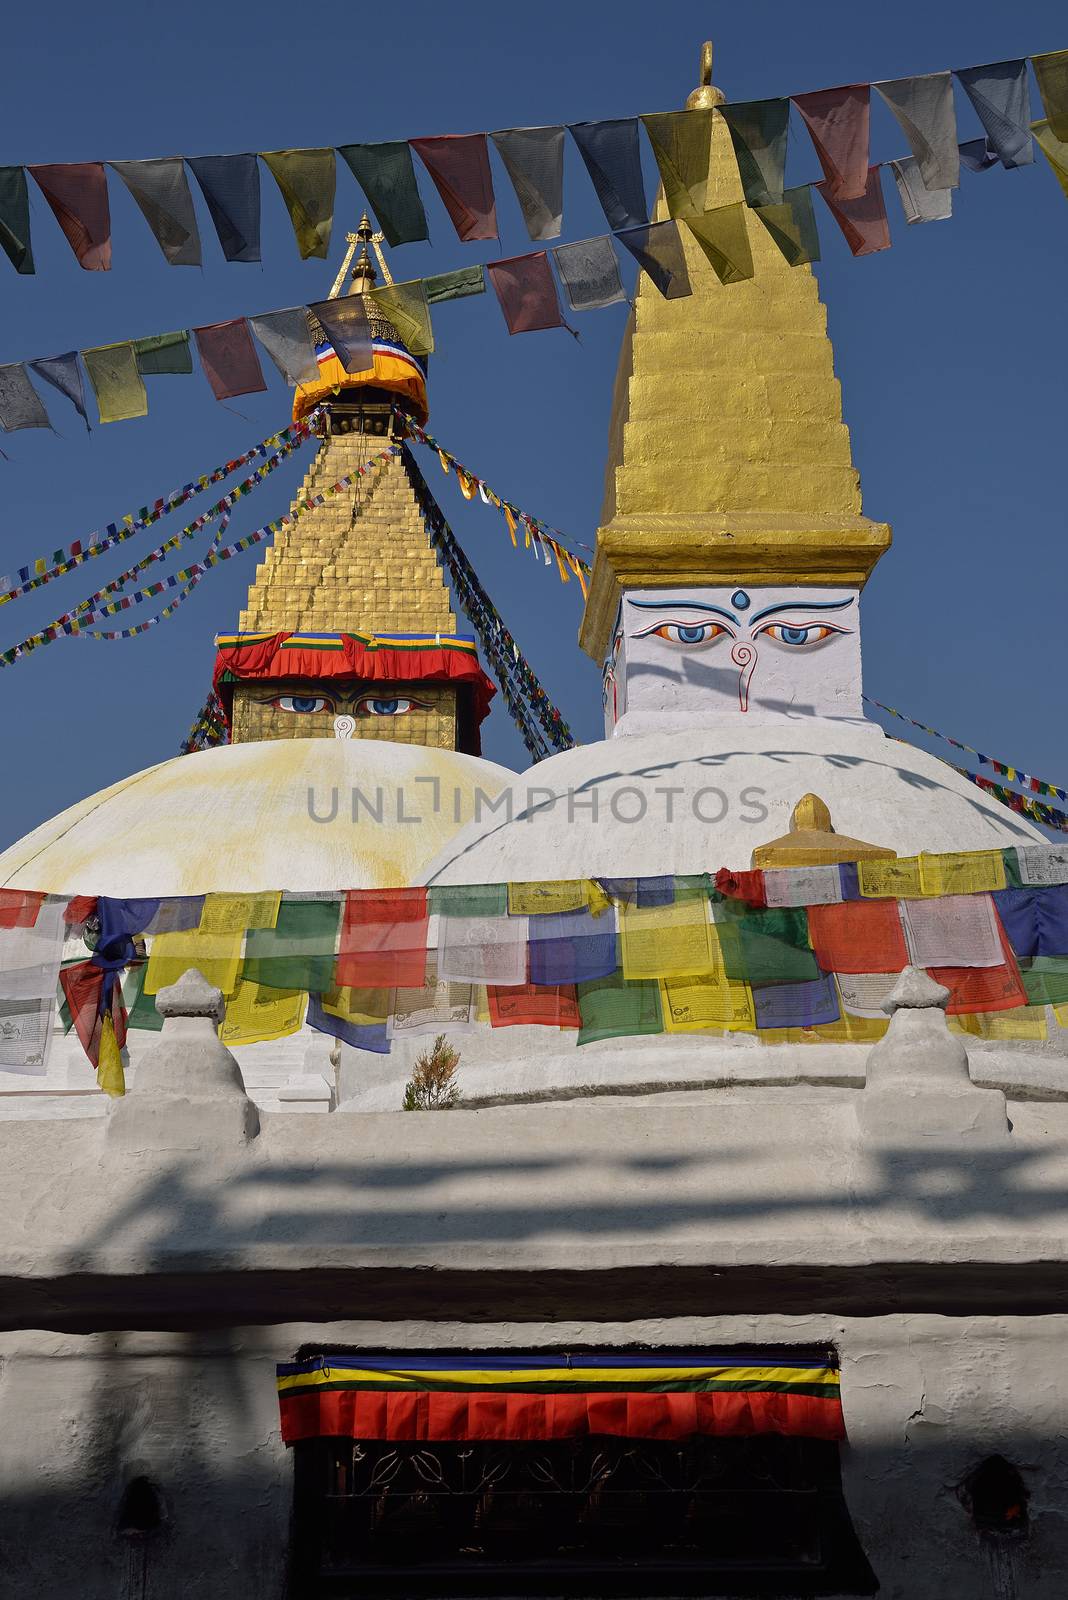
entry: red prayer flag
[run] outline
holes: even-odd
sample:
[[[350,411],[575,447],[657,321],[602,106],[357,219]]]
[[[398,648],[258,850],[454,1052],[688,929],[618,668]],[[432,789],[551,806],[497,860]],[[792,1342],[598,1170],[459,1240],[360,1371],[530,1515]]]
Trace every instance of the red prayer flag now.
[[[501,306],[510,334],[566,326],[560,307],[555,283],[545,252],[536,252],[485,264]]]
[[[763,870],[738,871],[722,868],[717,871],[715,877],[715,887],[718,892],[730,898],[738,899],[754,907],[763,908],[767,906],[765,883]]]
[[[265,391],[267,387],[250,331],[244,317],[230,321],[194,328],[194,333],[203,368],[217,400],[222,400],[248,393]]]
[[[822,970],[844,973],[899,973],[909,962],[908,954],[897,901],[872,899],[808,907],[809,936],[813,951]]]
[[[35,925],[41,905],[45,898],[44,893],[7,889],[0,889],[0,929],[29,928]]]
[[[429,923],[427,889],[421,887],[349,892],[346,897],[335,980],[340,987],[373,988],[391,987],[422,988],[425,982]]]
[[[106,271],[111,268],[111,224],[105,167],[99,162],[32,166],[28,169],[47,201],[83,270]]]
[[[869,168],[867,185],[860,199],[849,200],[833,195],[827,183],[819,183],[814,186],[822,195],[844,234],[854,256],[863,256],[889,248],[891,241],[880,176],[879,165]]]
[[[952,1015],[996,1011],[1015,1008],[1027,1004],[1028,1000],[1015,955],[999,922],[1000,939],[1005,960],[1003,964],[995,967],[969,968],[939,967],[926,969],[933,980],[951,991],[946,1013]]]
[[[830,190],[838,199],[859,199],[865,192],[869,164],[870,84],[852,84],[793,97],[793,102],[808,128]]]
[[[106,972],[88,960],[60,969],[59,978],[77,1036],[93,1067],[98,1067],[103,1019],[101,1008],[102,994]],[[120,1050],[125,1046],[127,1034],[127,1014],[122,1002],[122,987],[116,973],[112,984],[110,1012],[116,1042]]]
[[[470,134],[413,139],[408,142],[424,163],[449,213],[460,239],[466,242],[498,239],[495,203],[486,134]]]
[[[581,1025],[575,985],[525,985],[504,987],[488,986],[487,995],[491,1026],[496,1027],[523,1025],[538,1025],[577,1029]]]

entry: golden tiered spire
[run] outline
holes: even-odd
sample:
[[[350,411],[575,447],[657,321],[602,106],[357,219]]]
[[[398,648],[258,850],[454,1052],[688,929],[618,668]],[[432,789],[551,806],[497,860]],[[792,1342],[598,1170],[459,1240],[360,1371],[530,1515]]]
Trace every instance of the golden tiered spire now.
[[[668,301],[642,273],[620,358],[612,406],[605,494],[593,580],[580,638],[583,648],[600,661],[608,644],[622,588],[730,583],[862,584],[890,540],[889,528],[862,517],[859,477],[853,465],[823,306],[810,267],[789,265],[759,218],[746,208],[745,219],[756,273],[752,279],[723,286],[683,222],[679,225],[693,294]],[[706,205],[708,211],[744,198],[728,128],[716,110],[725,97],[711,83],[711,44],[702,49],[702,84],[689,98],[688,109],[713,107],[713,131]],[[656,216],[667,216],[661,197]]]

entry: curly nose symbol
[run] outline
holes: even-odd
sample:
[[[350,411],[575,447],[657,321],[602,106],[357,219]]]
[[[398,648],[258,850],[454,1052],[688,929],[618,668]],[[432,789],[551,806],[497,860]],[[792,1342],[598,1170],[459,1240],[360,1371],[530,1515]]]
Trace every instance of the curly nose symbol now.
[[[334,734],[337,739],[351,739],[355,731],[355,719],[348,715],[337,715],[334,720]]]
[[[738,691],[740,709],[744,714],[748,709],[748,698],[750,681],[756,664],[757,652],[753,645],[745,643],[735,643],[731,651],[731,660],[739,668]]]

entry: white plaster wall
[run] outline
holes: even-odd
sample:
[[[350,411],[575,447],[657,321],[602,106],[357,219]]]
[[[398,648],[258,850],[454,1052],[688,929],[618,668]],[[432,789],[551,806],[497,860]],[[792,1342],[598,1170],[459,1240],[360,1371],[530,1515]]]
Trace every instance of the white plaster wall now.
[[[833,1342],[840,1351],[848,1442],[842,1452],[844,1490],[858,1537],[889,1600],[1062,1600],[1068,1557],[1068,1386],[1063,1362],[1068,1317],[833,1316],[827,1314],[660,1318],[651,1305],[647,1317],[623,1322],[516,1322],[489,1309],[485,1322],[305,1323],[182,1334],[132,1333],[75,1336],[29,1333],[0,1335],[0,1562],[5,1600],[42,1600],[63,1595],[102,1600],[284,1600],[292,1467],[279,1435],[273,1364],[306,1343],[427,1348],[534,1348],[582,1343],[602,1346]],[[1025,1542],[1000,1551],[978,1536],[956,1492],[964,1476],[995,1451],[1019,1467],[1030,1494],[1031,1533]],[[115,1519],[124,1486],[136,1475],[149,1476],[162,1494],[167,1520],[162,1534],[134,1545],[116,1536]]]

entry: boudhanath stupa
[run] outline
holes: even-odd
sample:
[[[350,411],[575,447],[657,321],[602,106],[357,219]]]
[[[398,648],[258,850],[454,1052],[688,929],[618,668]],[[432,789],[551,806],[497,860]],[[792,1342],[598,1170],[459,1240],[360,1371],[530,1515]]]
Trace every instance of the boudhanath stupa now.
[[[888,736],[864,714],[862,594],[892,542],[889,526],[864,514],[818,283],[806,261],[791,264],[767,219],[742,210],[754,276],[726,285],[697,240],[681,229],[692,295],[668,299],[642,273],[624,336],[609,421],[604,505],[579,641],[603,670],[604,736],[513,772],[482,758],[479,731],[496,689],[450,595],[409,430],[428,421],[426,364],[370,299],[375,368],[352,378],[318,329],[320,381],[296,392],[295,416],[314,416],[322,439],[295,505],[359,471],[358,489],[310,508],[266,549],[234,631],[215,640],[215,686],[230,742],[162,762],[78,803],[0,854],[0,887],[67,906],[64,960],[87,959],[109,903],[149,904],[123,982],[125,1095],[102,1093],[70,1019],[53,1012],[43,1072],[0,1072],[3,1328],[0,1338],[0,1558],[11,1597],[455,1595],[861,1595],[1060,1598],[1068,1552],[1062,1488],[1068,1468],[1068,1032],[1039,976],[1068,952],[1020,949],[1014,918],[1052,916],[1062,858],[1036,829],[935,758]],[[743,199],[709,49],[689,108],[712,122],[706,211]],[[437,1034],[457,1051],[460,1098],[449,1114],[402,1110],[406,1087]],[[361,893],[402,908],[423,931],[346,945]],[[336,907],[321,988],[272,981],[271,962],[324,962],[310,930],[323,905]],[[345,292],[368,297],[378,277],[365,218]]]

